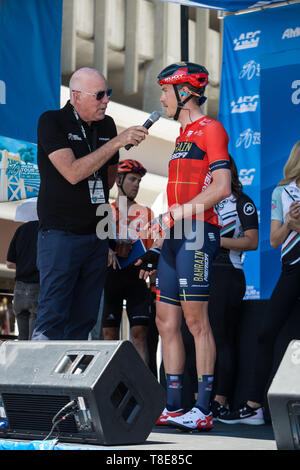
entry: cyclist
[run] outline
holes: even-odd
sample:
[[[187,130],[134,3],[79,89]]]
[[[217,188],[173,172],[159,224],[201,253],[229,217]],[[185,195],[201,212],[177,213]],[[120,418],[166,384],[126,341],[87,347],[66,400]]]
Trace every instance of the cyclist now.
[[[157,423],[159,425],[173,425],[187,430],[212,428],[212,414],[209,407],[215,360],[215,345],[208,317],[208,300],[211,262],[219,247],[219,219],[214,207],[218,202],[230,195],[230,169],[228,151],[228,136],[221,123],[204,115],[200,107],[205,101],[204,93],[208,80],[208,73],[205,67],[188,61],[168,66],[157,77],[162,92],[160,100],[168,117],[179,121],[181,125],[180,134],[176,141],[174,152],[170,159],[167,191],[169,211],[153,220],[150,227],[151,234],[157,236],[152,248],[142,259],[140,276],[145,276],[155,268],[159,256],[157,276],[156,322],[162,341],[162,349],[167,388],[167,404]],[[188,327],[194,338],[198,379],[198,397],[195,406],[185,414],[182,408],[182,388],[185,354],[181,331],[182,310]],[[158,250],[162,247],[160,257]]]
[[[133,344],[145,362],[147,362],[147,330],[150,314],[150,293],[145,280],[139,279],[139,268],[131,264],[121,269],[109,267],[104,289],[104,302],[102,323],[104,340],[118,340],[123,307],[123,300],[126,299],[126,309],[130,324],[131,339]],[[116,201],[112,204],[113,218],[116,228],[117,238],[116,253],[125,259],[130,253],[131,243],[139,238],[139,233],[141,229],[153,216],[151,209],[136,203],[135,199],[138,193],[140,182],[146,171],[142,164],[135,160],[128,159],[119,162],[116,180],[118,188],[118,196]],[[153,240],[143,239],[146,250],[152,245]]]
[[[233,424],[239,423],[250,424],[264,424],[263,402],[266,388],[272,367],[274,346],[278,335],[296,303],[300,295],[300,169],[300,140],[293,147],[288,160],[284,168],[284,177],[274,190],[272,194],[271,224],[270,239],[272,247],[276,249],[281,245],[281,251],[282,271],[269,301],[258,337],[256,352],[254,356],[255,366],[247,402],[239,409],[226,414],[218,419],[224,423]]]

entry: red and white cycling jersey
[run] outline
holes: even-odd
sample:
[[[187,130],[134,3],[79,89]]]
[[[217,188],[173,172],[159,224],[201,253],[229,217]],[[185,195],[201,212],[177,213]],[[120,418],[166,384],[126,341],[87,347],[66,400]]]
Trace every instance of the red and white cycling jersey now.
[[[228,136],[223,126],[220,122],[206,116],[204,116],[192,123],[185,126],[185,130],[181,129],[179,137],[177,138],[174,152],[170,158],[169,167],[169,176],[167,188],[168,201],[169,209],[174,205],[181,205],[190,201],[200,193],[206,189],[213,179],[213,171],[220,169],[230,169],[228,150]],[[218,215],[214,207],[204,211],[204,221],[208,222],[214,225],[220,226]],[[192,217],[195,219],[203,219],[202,215],[197,214]]]
[[[140,238],[140,233],[147,223],[150,223],[154,216],[152,210],[146,206],[142,206],[136,203],[130,206],[127,212],[121,213],[115,201],[111,204],[112,210],[112,220],[115,225],[116,233],[118,238],[125,239],[129,239],[134,241]],[[154,240],[150,238],[142,238],[145,248],[148,249],[152,246]]]

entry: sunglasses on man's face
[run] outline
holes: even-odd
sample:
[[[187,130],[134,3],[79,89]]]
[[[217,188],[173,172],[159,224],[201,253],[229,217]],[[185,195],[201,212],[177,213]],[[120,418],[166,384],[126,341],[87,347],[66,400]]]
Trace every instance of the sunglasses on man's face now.
[[[90,95],[95,96],[97,101],[100,101],[105,95],[109,98],[111,97],[112,93],[112,89],[106,89],[108,90],[104,90],[93,93],[81,90],[72,90],[72,92],[82,93]]]

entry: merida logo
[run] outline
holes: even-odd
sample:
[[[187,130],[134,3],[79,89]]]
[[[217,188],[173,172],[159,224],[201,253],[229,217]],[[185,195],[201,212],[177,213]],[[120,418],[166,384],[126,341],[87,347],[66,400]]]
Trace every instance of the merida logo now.
[[[286,29],[283,34],[282,37],[282,39],[289,39],[293,38],[298,37],[300,36],[300,27],[296,27],[295,29],[291,28]]]
[[[6,104],[6,85],[4,81],[0,80],[0,104]]]

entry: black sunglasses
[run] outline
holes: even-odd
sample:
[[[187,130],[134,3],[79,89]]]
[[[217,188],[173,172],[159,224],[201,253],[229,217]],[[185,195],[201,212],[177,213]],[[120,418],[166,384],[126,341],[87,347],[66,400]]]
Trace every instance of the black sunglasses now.
[[[82,93],[90,95],[95,96],[97,101],[100,101],[106,94],[108,98],[110,98],[112,94],[112,89],[108,89],[106,90],[100,91],[93,93],[81,90],[72,90],[72,92],[75,92]]]

